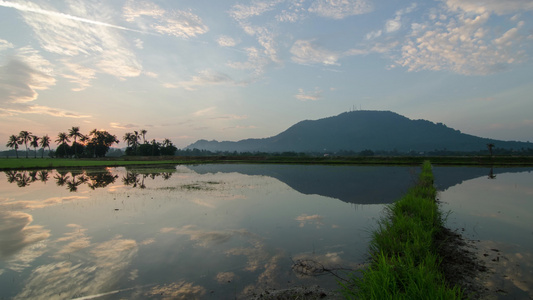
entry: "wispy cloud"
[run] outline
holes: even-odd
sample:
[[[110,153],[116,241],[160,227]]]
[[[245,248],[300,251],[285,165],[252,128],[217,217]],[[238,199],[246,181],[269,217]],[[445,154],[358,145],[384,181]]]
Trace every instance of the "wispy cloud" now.
[[[48,16],[53,18],[57,18],[71,20],[78,22],[86,23],[91,25],[95,25],[107,27],[116,29],[144,33],[141,31],[129,28],[108,23],[85,18],[63,13],[45,9],[43,9],[35,4],[30,2],[17,2],[17,3],[0,0],[0,6],[6,7],[13,8],[20,11],[39,14]]]
[[[371,12],[373,9],[373,7],[369,1],[363,0],[344,0],[340,1],[324,0],[317,0],[310,6],[309,11],[323,17],[335,19],[342,19],[351,16],[363,14]]]
[[[295,95],[295,98],[302,101],[308,101],[308,100],[312,101],[316,101],[321,99],[322,97],[322,92],[320,89],[316,88],[315,91],[310,92],[306,92],[301,88],[300,87],[298,94]]]
[[[341,54],[336,52],[324,49],[315,44],[313,40],[299,40],[295,42],[290,51],[293,55],[292,57],[292,61],[302,64],[315,64],[334,65],[338,65],[337,61],[340,58]]]
[[[116,122],[111,122],[110,125],[111,128],[122,129],[131,129],[138,128],[141,127],[135,124],[123,124]]]
[[[125,5],[123,9],[124,13],[124,18],[129,22],[136,22],[140,28],[148,28],[158,33],[184,38],[191,38],[208,32],[209,28],[205,25],[200,17],[190,11],[177,10],[167,11],[161,8],[154,3],[146,1],[134,1],[130,0]]]
[[[200,72],[189,80],[179,82],[176,84],[168,83],[163,86],[170,88],[183,88],[190,91],[193,91],[197,89],[197,87],[213,85],[218,85],[225,84],[234,85],[238,83],[225,73],[217,72],[210,70],[205,70]]]

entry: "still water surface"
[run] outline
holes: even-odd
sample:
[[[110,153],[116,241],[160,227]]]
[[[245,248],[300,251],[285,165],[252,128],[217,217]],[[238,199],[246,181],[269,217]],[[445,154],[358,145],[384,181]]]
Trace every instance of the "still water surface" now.
[[[301,285],[317,284],[326,288],[338,288],[333,276],[299,277],[291,268],[293,262],[302,259],[314,259],[329,268],[358,268],[365,262],[369,233],[374,228],[384,206],[398,199],[414,184],[419,168],[374,166],[217,165],[199,165],[141,169],[121,168],[82,170],[3,172],[0,178],[0,298],[65,299],[77,298],[90,299],[204,298],[223,299],[245,298],[266,287],[279,289]],[[521,256],[531,255],[532,225],[532,174],[520,169],[494,169],[488,180],[489,169],[471,168],[435,168],[436,183],[443,192],[439,195],[447,208],[455,211],[449,221],[451,227],[462,228],[474,238],[508,244],[516,243]],[[499,195],[507,200],[494,216],[486,199],[477,197],[475,187],[492,196]],[[515,238],[503,233],[494,236],[492,228],[506,227],[499,223],[510,224]],[[491,198],[492,207],[501,202],[501,198]],[[482,212],[474,202],[484,200]]]

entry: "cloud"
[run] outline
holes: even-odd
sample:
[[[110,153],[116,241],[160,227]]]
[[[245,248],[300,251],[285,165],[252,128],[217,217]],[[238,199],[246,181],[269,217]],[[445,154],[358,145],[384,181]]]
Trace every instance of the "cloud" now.
[[[157,33],[184,38],[191,38],[208,32],[209,28],[205,25],[200,17],[190,11],[177,10],[169,11],[165,11],[155,4],[147,1],[133,1],[129,0],[125,5],[123,9],[125,19],[129,22],[135,22],[142,28],[149,28]]]
[[[303,89],[299,88],[299,93],[295,95],[295,98],[299,99],[297,100],[306,101],[310,100],[312,101],[316,101],[322,98],[322,91],[317,89],[315,89],[315,91],[306,93]]]
[[[11,43],[5,40],[1,39],[0,40],[0,51],[6,50],[7,49],[14,48],[14,45]]]
[[[229,12],[230,16],[237,20],[242,20],[261,15],[269,11],[273,10],[275,6],[284,1],[282,0],[273,0],[269,1],[252,1],[252,3],[248,5],[240,4],[235,4]]]
[[[54,77],[34,68],[27,63],[17,58],[13,58],[8,61],[6,65],[0,67],[0,105],[5,109],[7,104],[26,103],[36,100],[38,96],[37,90],[45,90],[54,85],[56,81]]]
[[[233,47],[237,45],[237,42],[232,38],[228,36],[223,36],[225,35],[221,36],[217,39],[217,42],[220,46],[225,47]]]
[[[334,65],[338,65],[337,60],[340,58],[341,54],[336,52],[320,48],[312,42],[314,40],[297,40],[292,47],[290,51],[293,55],[291,59],[295,62],[301,64],[315,64]]]
[[[166,84],[165,87],[170,88],[176,88],[180,87],[190,91],[194,91],[197,87],[202,86],[215,85],[228,84],[232,85],[239,84],[230,77],[230,76],[224,73],[217,72],[210,70],[205,70],[198,73],[198,75],[193,76],[190,80],[178,82],[177,84]]]
[[[495,13],[500,15],[524,11],[533,11],[533,2],[529,0],[507,0],[503,1],[499,0],[447,0],[446,4],[450,9],[455,10],[462,10],[466,12],[474,13],[478,14],[491,13]]]
[[[72,91],[80,91],[84,90],[90,86],[90,81],[96,78],[96,70],[74,63],[64,60],[63,63],[67,70],[60,75],[67,79],[72,83],[76,84],[78,86],[73,88],[72,87]]]
[[[111,122],[110,125],[111,128],[122,129],[126,129],[139,128],[139,126],[135,124],[122,124],[115,122]]]
[[[23,19],[33,31],[42,48],[51,53],[72,57],[82,56],[90,58],[86,65],[98,66],[98,71],[121,78],[138,76],[143,68],[133,53],[129,49],[129,44],[122,38],[120,30],[137,31],[127,28],[113,25],[108,22],[94,21],[108,15],[111,9],[100,3],[78,1],[67,3],[66,13],[57,12],[51,7],[43,8],[34,3],[20,2],[17,6],[22,15]]]
[[[309,11],[318,15],[322,17],[336,19],[343,19],[350,16],[358,15],[368,13],[373,10],[372,4],[367,1],[363,0],[316,0],[310,5]]]
[[[468,75],[484,75],[504,71],[511,65],[524,60],[527,56],[523,49],[525,37],[519,32],[524,23],[520,21],[516,23],[503,34],[498,34],[500,29],[490,25],[491,11],[508,12],[510,9],[502,9],[492,1],[487,1],[488,5],[483,10],[475,10],[467,4],[472,1],[466,1],[464,5],[460,5],[453,1],[447,1],[449,7],[440,8],[440,11],[430,14],[428,22],[414,23],[411,27],[411,32],[406,42],[401,46],[401,56],[396,59],[396,63],[401,66],[407,67],[409,71],[430,70],[436,71],[443,70],[448,70],[456,73]],[[521,2],[524,9],[528,9],[528,5],[519,1],[511,1],[510,8]]]
[[[254,70],[254,75],[258,76],[264,72],[264,68],[268,65],[269,61],[264,55],[262,55],[258,49],[254,47],[249,47],[244,50],[247,54],[247,61],[243,62],[229,62],[227,65],[235,69],[250,70]]]
[[[208,108],[197,111],[194,113],[192,114],[197,117],[202,116],[211,115],[216,109],[216,107],[212,106],[214,107],[208,107]]]

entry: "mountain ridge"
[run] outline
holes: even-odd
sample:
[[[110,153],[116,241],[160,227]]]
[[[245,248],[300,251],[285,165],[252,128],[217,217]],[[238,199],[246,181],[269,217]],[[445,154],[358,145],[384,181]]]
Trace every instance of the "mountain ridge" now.
[[[338,115],[314,120],[303,120],[291,126],[284,131],[274,136],[265,138],[253,138],[236,141],[215,141],[199,140],[185,148],[213,151],[262,152],[283,152],[287,151],[304,152],[362,151],[367,149],[377,151],[421,152],[442,149],[450,151],[472,151],[487,150],[487,144],[494,144],[499,148],[516,149],[533,147],[530,142],[506,141],[479,137],[462,133],[441,123],[436,123],[426,120],[412,120],[406,117],[390,111],[360,111],[345,112]]]

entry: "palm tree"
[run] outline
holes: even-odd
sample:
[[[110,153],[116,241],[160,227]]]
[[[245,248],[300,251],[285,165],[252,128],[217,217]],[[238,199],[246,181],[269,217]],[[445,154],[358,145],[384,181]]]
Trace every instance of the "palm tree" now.
[[[17,159],[18,157],[18,151],[17,151],[19,147],[20,141],[20,140],[19,136],[13,135],[12,134],[9,138],[8,143],[5,145],[8,147],[15,149],[16,155]]]
[[[31,132],[26,131],[22,131],[19,133],[20,143],[25,143],[26,153],[26,158],[28,158],[28,149],[27,144],[31,139]]]
[[[83,140],[85,136],[84,135],[80,133],[80,131],[79,127],[72,127],[69,131],[68,137],[73,137],[74,139],[73,144],[74,148],[75,156],[78,157],[77,152],[77,138],[79,138],[82,140]]]
[[[143,129],[140,131],[140,135],[141,134],[143,139],[143,143],[146,144],[146,141],[145,136],[147,132],[147,130]]]
[[[66,145],[62,148],[64,148],[64,154],[62,155],[66,155],[67,154],[66,151],[67,150],[66,147],[65,147],[68,142],[70,142],[70,140],[66,132],[61,132],[58,134],[58,138],[54,141],[57,143],[58,143],[58,149],[60,145]]]
[[[44,158],[44,148],[48,147],[50,153],[50,144],[51,140],[49,136],[47,135],[46,135],[42,137],[41,138],[40,144],[42,148],[42,158]]]
[[[138,132],[136,131],[133,132],[135,133],[126,133],[123,138],[123,139],[127,144],[129,148],[130,146],[132,150],[135,155],[138,152],[136,151],[138,143],[140,137]]]
[[[34,135],[31,137],[32,139],[30,143],[30,146],[34,147],[34,158],[36,158],[36,153],[37,153],[36,149],[39,145],[39,139],[41,139],[37,136]]]
[[[487,144],[488,149],[490,153],[491,158],[493,155],[493,148],[495,145],[491,143]]]

